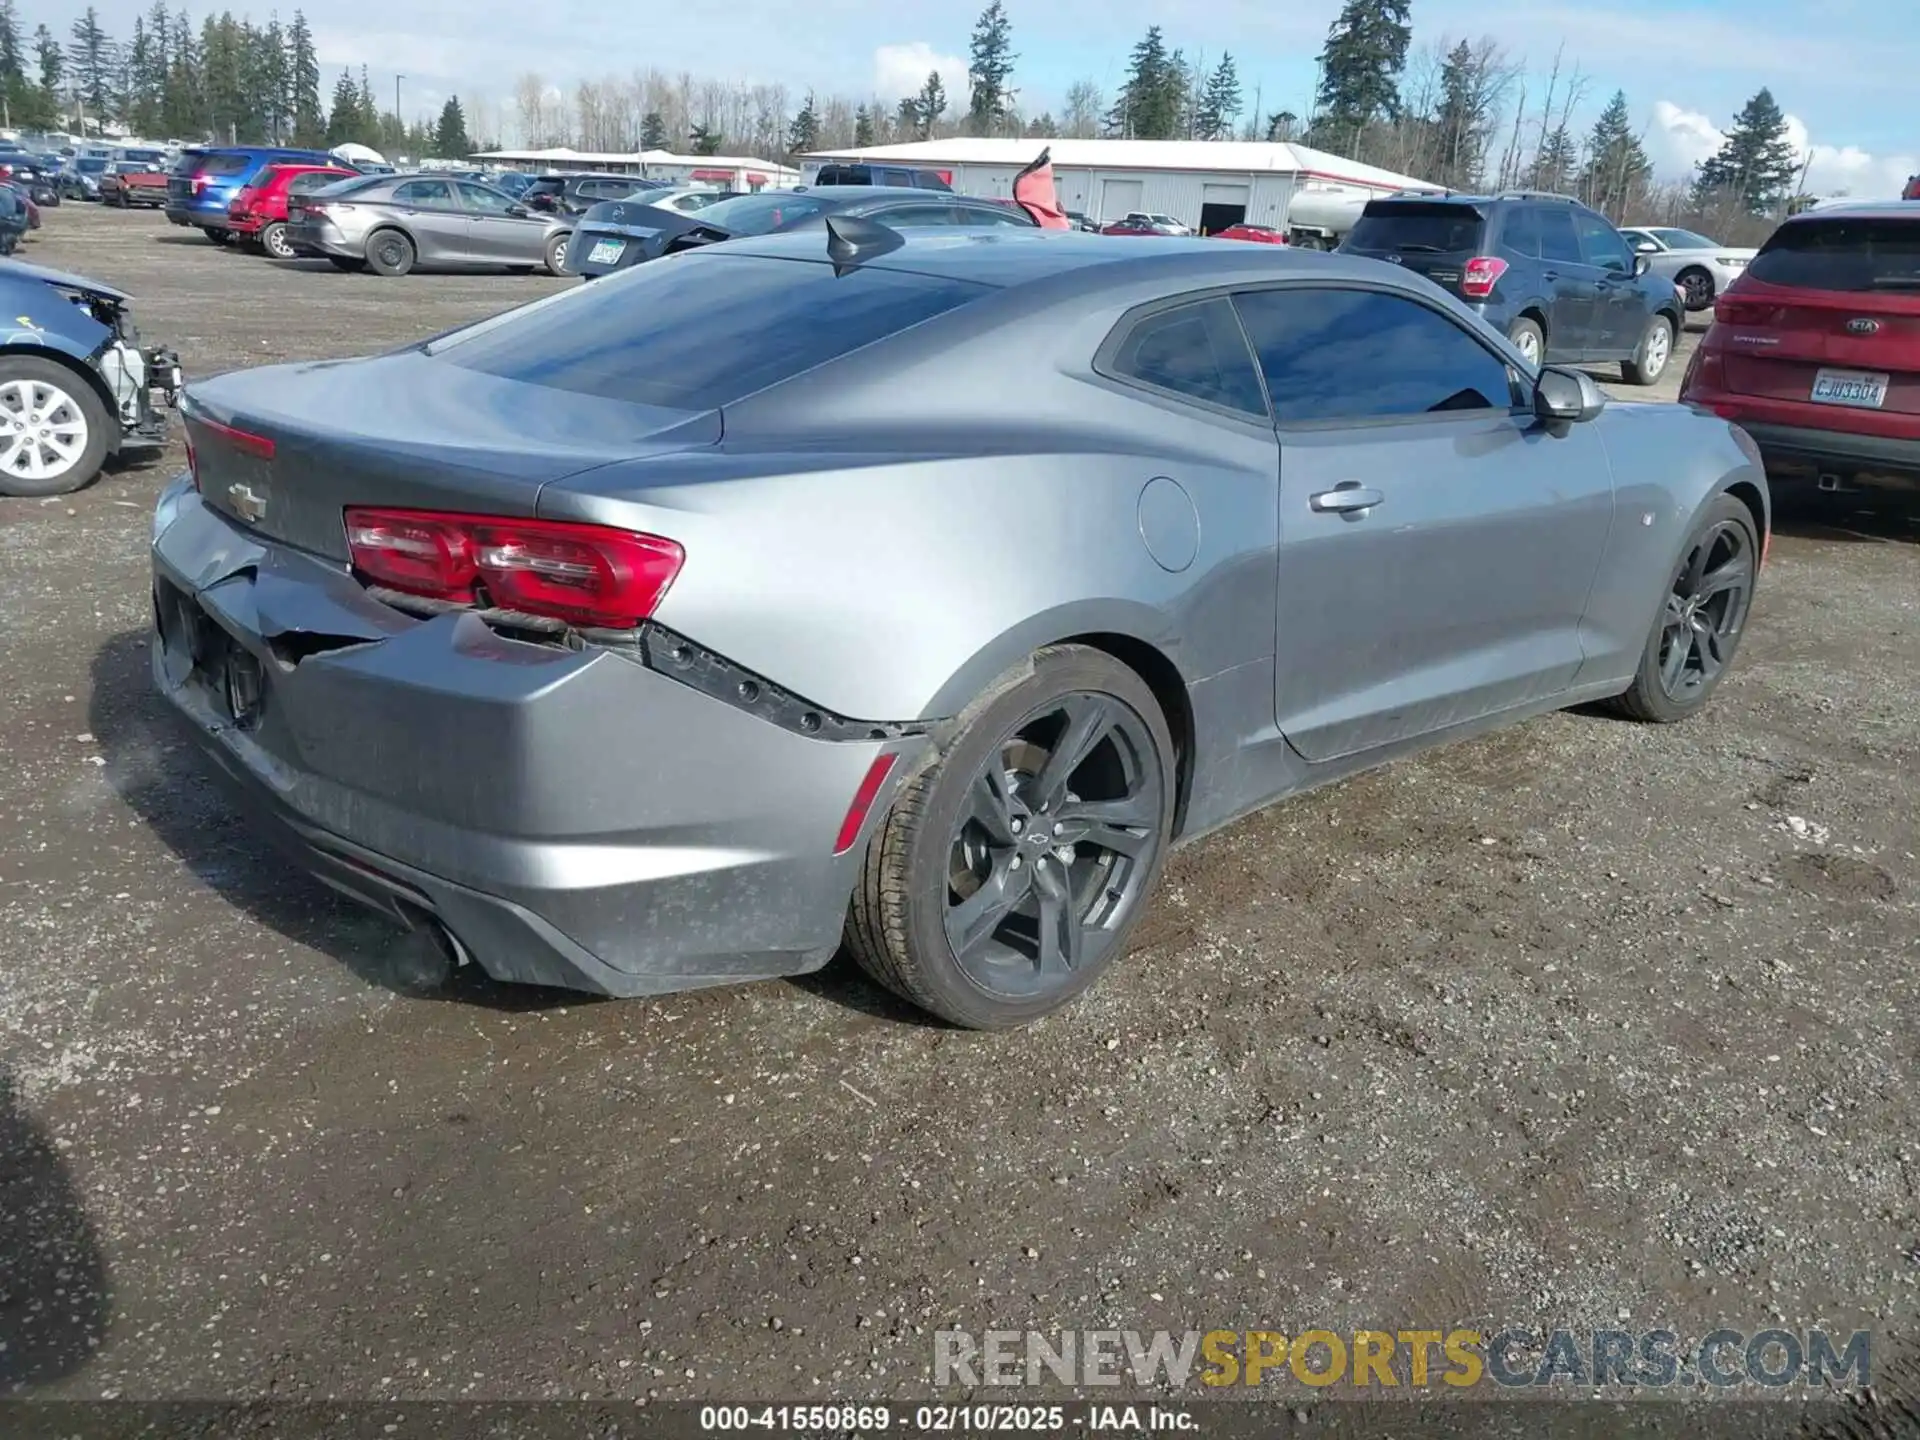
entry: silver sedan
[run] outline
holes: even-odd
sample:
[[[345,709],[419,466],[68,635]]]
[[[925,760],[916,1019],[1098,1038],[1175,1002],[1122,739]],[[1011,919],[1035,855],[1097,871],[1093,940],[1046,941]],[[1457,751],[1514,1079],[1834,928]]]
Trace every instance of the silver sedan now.
[[[1690,313],[1705,310],[1742,272],[1757,252],[1754,248],[1725,246],[1699,233],[1673,227],[1633,227],[1619,231],[1638,254],[1647,257],[1649,272],[1672,280]]]
[[[543,267],[556,274],[564,273],[566,247],[573,227],[570,217],[536,214],[500,190],[472,181],[440,176],[402,175],[343,182],[292,201],[287,236],[297,253],[324,255],[339,268],[395,276],[426,268],[506,267],[527,270]]]

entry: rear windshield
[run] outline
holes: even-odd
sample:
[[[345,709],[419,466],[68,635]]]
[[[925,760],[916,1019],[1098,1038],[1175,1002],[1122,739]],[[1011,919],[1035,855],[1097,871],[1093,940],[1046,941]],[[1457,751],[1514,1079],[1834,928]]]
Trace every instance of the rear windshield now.
[[[733,236],[759,236],[820,214],[830,207],[826,201],[788,192],[778,192],[770,194],[738,196],[704,207],[699,213],[702,221],[725,229]]]
[[[702,411],[725,405],[991,293],[993,289],[965,281],[863,267],[838,276],[831,265],[697,252],[663,258],[496,317],[428,344],[427,353],[480,373],[575,393],[675,409]]]
[[[1920,290],[1920,219],[1835,219],[1797,220],[1779,227],[1747,268],[1754,279],[1776,285],[1833,291]]]
[[[565,180],[558,178],[540,178],[531,181],[525,186],[527,194],[559,194],[563,192],[565,184]]]
[[[230,175],[237,174],[250,168],[252,161],[245,155],[229,152],[213,152],[186,155],[180,161],[175,173],[185,175]]]
[[[1466,206],[1395,203],[1387,204],[1372,203],[1366,207],[1343,248],[1376,252],[1427,253],[1451,254],[1478,250],[1485,220],[1476,210]]]

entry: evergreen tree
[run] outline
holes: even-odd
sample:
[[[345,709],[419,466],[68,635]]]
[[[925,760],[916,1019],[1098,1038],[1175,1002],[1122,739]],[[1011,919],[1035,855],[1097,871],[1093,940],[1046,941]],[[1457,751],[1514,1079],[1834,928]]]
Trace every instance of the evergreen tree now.
[[[356,140],[364,127],[361,105],[361,91],[344,68],[334,88],[325,139],[329,147]]]
[[[943,82],[937,71],[932,71],[918,94],[903,103],[903,118],[911,111],[912,127],[917,139],[924,140],[930,138],[935,125],[947,109],[948,100]]]
[[[320,88],[321,78],[316,46],[311,30],[302,12],[296,10],[287,34],[288,54],[287,58],[293,143],[304,148],[313,148],[323,144],[327,133],[327,118],[322,106]]]
[[[76,89],[91,121],[96,122],[109,118],[113,105],[117,60],[116,47],[102,25],[96,9],[90,5],[71,27],[68,56]]]
[[[1800,167],[1788,135],[1786,117],[1767,88],[1762,88],[1748,101],[1735,118],[1720,151],[1699,167],[1694,189],[1695,205],[1703,209],[1716,202],[1732,202],[1760,217],[1792,198]]]
[[[703,156],[719,154],[724,143],[724,136],[717,127],[698,123],[691,126],[689,136],[690,145],[693,154]]]
[[[1428,178],[1449,188],[1469,188],[1479,180],[1483,167],[1487,138],[1488,108],[1484,93],[1484,67],[1469,42],[1462,40],[1444,57],[1439,77],[1440,101],[1431,123],[1439,154],[1437,169]]]
[[[1010,84],[1017,56],[1011,47],[1011,24],[1001,0],[993,0],[980,16],[972,33],[968,76],[970,88],[967,128],[972,135],[991,136],[1006,125],[1011,115],[1015,93]]]
[[[869,107],[863,104],[855,108],[853,144],[857,149],[867,147],[875,144],[875,128],[873,115]]]
[[[286,33],[276,17],[271,18],[266,28],[254,32],[250,49],[252,77],[260,130],[273,144],[284,144],[294,128],[294,102],[293,83]]]
[[[1050,140],[1059,138],[1059,128],[1051,113],[1047,112],[1029,122],[1025,128],[1025,137],[1039,139]]]
[[[450,159],[466,159],[476,152],[468,133],[464,112],[456,94],[445,102],[437,125],[427,146],[436,157]]]
[[[1592,127],[1587,144],[1587,161],[1580,177],[1580,190],[1587,203],[1611,216],[1617,223],[1624,223],[1627,210],[1641,194],[1651,177],[1653,168],[1642,144],[1631,128],[1625,93],[1617,91]]]
[[[1186,86],[1185,67],[1177,53],[1168,52],[1160,27],[1155,24],[1135,46],[1130,57],[1129,71],[1116,104],[1107,117],[1108,133],[1123,137],[1149,139],[1172,139],[1181,132]]]
[[[1408,0],[1347,0],[1331,26],[1320,58],[1321,74],[1311,138],[1315,145],[1354,147],[1368,125],[1380,119],[1396,119],[1402,110],[1397,82],[1406,62],[1411,33]]]
[[[1564,193],[1574,182],[1578,159],[1578,150],[1565,125],[1561,124],[1543,138],[1532,167],[1528,182],[1530,188],[1543,191]]]
[[[1195,127],[1196,138],[1207,140],[1232,139],[1234,124],[1243,107],[1241,90],[1231,52],[1225,54],[1206,82],[1201,98]]]
[[[1265,134],[1266,141],[1291,141],[1294,137],[1299,123],[1297,114],[1284,110],[1268,116]]]
[[[789,125],[786,139],[788,154],[797,156],[808,154],[818,148],[819,122],[813,93],[809,91],[802,107]]]
[[[640,146],[642,150],[665,150],[667,146],[667,132],[663,116],[657,111],[650,111],[643,117],[640,135]]]

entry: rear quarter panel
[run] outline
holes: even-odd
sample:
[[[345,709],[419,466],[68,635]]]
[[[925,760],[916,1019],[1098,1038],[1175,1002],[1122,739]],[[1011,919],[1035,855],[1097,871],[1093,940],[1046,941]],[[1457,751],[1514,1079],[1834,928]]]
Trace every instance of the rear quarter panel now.
[[[1588,605],[1583,642],[1588,656],[1575,684],[1630,680],[1664,602],[1687,539],[1702,511],[1717,495],[1730,490],[1759,503],[1764,520],[1762,537],[1771,524],[1770,500],[1764,472],[1752,462],[1728,423],[1691,406],[1615,401],[1594,422],[1606,447],[1617,485],[1613,532]]]

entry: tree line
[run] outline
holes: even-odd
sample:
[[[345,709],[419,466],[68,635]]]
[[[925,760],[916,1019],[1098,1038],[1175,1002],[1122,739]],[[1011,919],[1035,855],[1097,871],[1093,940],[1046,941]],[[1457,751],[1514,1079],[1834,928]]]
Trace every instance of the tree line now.
[[[952,135],[1294,141],[1455,189],[1524,187],[1574,194],[1618,220],[1715,220],[1722,229],[1775,216],[1797,199],[1805,179],[1778,103],[1763,87],[1734,118],[1721,149],[1683,186],[1659,186],[1624,93],[1616,90],[1589,125],[1578,124],[1589,79],[1557,54],[1545,77],[1534,77],[1493,38],[1447,40],[1414,49],[1410,0],[1346,0],[1327,33],[1307,114],[1264,106],[1257,86],[1250,104],[1233,54],[1190,54],[1155,24],[1132,48],[1124,78],[1111,98],[1091,79],[1069,86],[1061,113],[1027,111],[1015,82],[1019,57],[1004,0],[990,0],[969,37],[966,94],[952,97],[937,70],[910,96],[852,98],[644,69],[626,80],[581,81],[569,92],[530,72],[516,81],[511,104],[522,145],[614,152],[659,148],[713,154],[736,149],[767,158]],[[14,0],[0,0],[0,107],[12,127],[77,129],[111,122],[144,137],[322,146],[352,141],[395,153],[460,158],[499,144],[492,134],[475,138],[458,97],[447,99],[436,124],[408,123],[376,98],[366,70],[341,72],[325,100],[313,36],[302,12],[263,24],[225,12],[200,19],[158,0],[122,40],[108,34],[91,5],[58,37],[43,22],[27,37]]]
[[[343,70],[327,104],[322,102],[322,72],[309,23],[298,9],[284,26],[275,14],[263,25],[228,12],[203,17],[197,27],[187,9],[172,9],[162,0],[136,18],[124,39],[109,34],[91,5],[58,36],[43,22],[26,36],[16,0],[0,0],[0,119],[10,128],[98,135],[109,125],[142,138],[222,143],[263,143],[322,149],[348,141],[409,154],[462,157],[475,149],[458,97],[448,97],[437,124],[407,123],[377,103],[364,67],[357,77]]]

